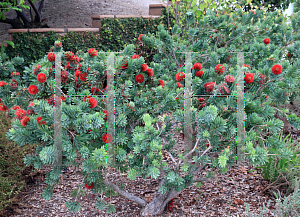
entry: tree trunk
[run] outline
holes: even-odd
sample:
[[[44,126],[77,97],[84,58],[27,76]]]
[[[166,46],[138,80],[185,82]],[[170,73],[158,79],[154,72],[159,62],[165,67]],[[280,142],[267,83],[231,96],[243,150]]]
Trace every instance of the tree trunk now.
[[[152,199],[152,201],[145,206],[141,211],[141,216],[151,216],[155,215],[160,214],[164,211],[166,205],[169,201],[166,200],[168,195],[166,194],[159,194],[159,195]]]

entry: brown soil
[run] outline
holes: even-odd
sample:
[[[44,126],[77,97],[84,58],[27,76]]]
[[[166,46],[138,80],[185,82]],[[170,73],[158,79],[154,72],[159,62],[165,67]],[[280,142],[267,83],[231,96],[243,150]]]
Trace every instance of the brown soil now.
[[[53,0],[49,1],[44,1],[44,8],[42,11],[42,19],[45,18],[45,23],[47,23],[49,27],[54,28],[90,28],[92,23],[91,15],[149,15],[149,4],[154,4],[163,2],[160,0],[101,0],[62,0]],[[0,23],[0,44],[9,39],[8,38],[9,34],[7,33],[11,26],[7,24]],[[16,17],[16,14],[14,10],[10,10],[10,11],[3,14],[7,17],[12,19]],[[31,16],[28,9],[24,9],[24,11],[29,18]],[[37,0],[33,3],[37,6],[39,1]],[[29,6],[29,4],[26,0],[24,4]]]

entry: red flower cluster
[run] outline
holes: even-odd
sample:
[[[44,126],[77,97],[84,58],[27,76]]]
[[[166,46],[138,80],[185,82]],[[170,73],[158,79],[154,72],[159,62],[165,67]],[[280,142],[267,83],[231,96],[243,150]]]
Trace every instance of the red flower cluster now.
[[[97,92],[100,92],[100,89],[98,87],[93,87],[91,88],[91,91],[93,94]],[[96,90],[95,90],[96,89]],[[95,91],[95,92],[94,92]]]
[[[94,187],[94,183],[92,181],[92,183],[89,187],[86,183],[85,186],[87,189],[92,189]]]
[[[28,123],[30,120],[31,119],[27,116],[25,116],[21,119],[20,123],[21,121],[21,125],[25,127]]]
[[[215,72],[220,75],[221,74],[222,76],[223,72],[224,74],[225,68],[222,64],[218,64],[215,68]]]
[[[0,87],[3,87],[8,84],[4,81],[0,81]]]
[[[30,85],[28,88],[28,92],[33,95],[37,94],[38,92],[38,87],[35,85]]]
[[[205,103],[204,103],[199,107],[202,108],[205,106]]]
[[[265,44],[269,44],[270,42],[270,38],[265,38],[264,41]]]
[[[196,71],[195,76],[200,77],[202,76],[204,72],[202,70],[200,71]]]
[[[102,137],[103,142],[106,143],[110,143],[112,140],[112,135],[110,134],[105,133]]]
[[[149,77],[153,76],[153,69],[148,68],[147,71],[147,73]]]
[[[35,76],[37,71],[38,72],[41,68],[42,67],[38,64],[35,68],[35,66],[32,67],[34,67],[33,72]]]
[[[199,103],[200,103],[205,100],[204,98],[200,98],[198,99]]]
[[[87,98],[89,101],[88,101],[90,105],[90,108],[95,108],[97,105],[97,100],[96,99],[91,97],[92,96],[85,96],[83,100],[85,103]]]
[[[144,34],[140,34],[138,38],[139,41],[141,41],[141,39],[143,35]]]
[[[106,110],[104,110],[103,113],[105,116],[104,120],[107,120],[108,116],[109,116],[109,112]]]
[[[49,53],[48,53],[47,57],[50,62],[54,62],[55,60],[55,53],[51,52]]]
[[[163,80],[159,80],[158,83],[159,81],[159,86],[160,84],[163,88],[164,86],[165,85]]]
[[[79,79],[82,81],[86,81],[87,79],[88,74],[85,72],[79,75]]]
[[[144,76],[142,74],[138,74],[137,76],[136,74],[136,80],[138,83],[142,83],[144,80]]]
[[[200,63],[195,63],[194,65],[194,69],[199,70],[203,69],[202,68],[202,64]]]
[[[74,55],[72,51],[67,51],[65,54],[65,58],[69,61],[70,61],[71,57]]]
[[[141,57],[138,55],[134,55],[133,54],[132,59],[139,59]]]
[[[44,73],[40,73],[37,75],[37,79],[40,83],[44,83],[47,79],[46,75]]]
[[[121,66],[122,69],[127,69],[128,67],[128,61],[126,61],[124,65],[123,63]]]
[[[254,81],[254,77],[253,74],[249,73],[247,73],[244,78],[244,79],[247,85],[248,84],[249,84],[253,82]]]
[[[90,48],[92,49],[89,49],[88,54],[92,57],[98,56],[97,55],[97,50],[93,49],[95,48]]]
[[[235,79],[232,75],[229,75],[225,76],[225,81],[229,83],[233,83],[235,80]]]
[[[205,83],[204,87],[206,91],[206,92],[210,92],[214,90],[212,89],[214,89],[216,85],[215,82],[208,82],[210,83]]]
[[[16,76],[20,76],[20,73],[15,70],[15,71],[11,73],[11,77]]]
[[[40,126],[41,124],[41,122],[40,122],[42,119],[42,117],[39,117],[36,119],[39,124]],[[42,121],[42,124],[45,125],[45,121]]]
[[[181,81],[185,78],[185,74],[182,72],[178,72],[176,75],[176,79],[177,81]]]
[[[7,107],[3,104],[5,103],[0,103],[0,111],[6,111],[7,109]]]
[[[279,64],[275,64],[272,68],[272,73],[276,75],[278,75],[282,73],[282,66]]]
[[[184,86],[179,82],[177,82],[177,86],[181,88],[182,87]]]
[[[74,62],[79,62],[79,57],[78,56],[73,54],[69,59],[69,61]]]
[[[18,106],[13,106],[12,109],[15,110],[20,109],[20,107]]]
[[[141,64],[141,69],[143,72],[147,70],[147,64]]]
[[[250,65],[244,64],[243,67],[247,67],[250,71],[251,66],[250,68]]]
[[[15,111],[15,115],[20,119],[21,119],[26,115],[26,111],[22,109],[17,109],[19,110]]]
[[[261,78],[259,82],[260,83],[260,87],[265,81],[266,76],[262,74],[259,74],[260,78]]]

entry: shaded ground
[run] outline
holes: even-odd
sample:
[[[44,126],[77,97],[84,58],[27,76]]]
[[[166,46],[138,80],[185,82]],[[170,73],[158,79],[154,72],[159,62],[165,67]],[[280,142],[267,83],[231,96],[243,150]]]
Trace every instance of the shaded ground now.
[[[91,16],[94,15],[149,15],[149,4],[161,3],[161,0],[62,0],[45,0],[44,7],[42,14],[42,19],[45,18],[45,22],[52,28],[90,28],[92,21]],[[0,23],[0,43],[1,43],[8,39],[9,34],[7,33],[11,26],[7,24]],[[4,13],[5,16],[12,19],[16,17],[16,13],[14,10],[10,10],[8,13]],[[29,18],[29,10],[25,9],[24,11]],[[38,5],[39,0],[36,0],[35,5]],[[27,6],[29,6],[29,2],[25,1]]]

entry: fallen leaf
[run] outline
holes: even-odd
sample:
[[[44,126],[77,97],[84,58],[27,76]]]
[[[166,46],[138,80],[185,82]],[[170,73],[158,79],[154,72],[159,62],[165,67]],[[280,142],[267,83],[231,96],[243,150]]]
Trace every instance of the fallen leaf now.
[[[244,205],[244,202],[243,201],[239,199],[235,199],[234,203],[238,205]]]

